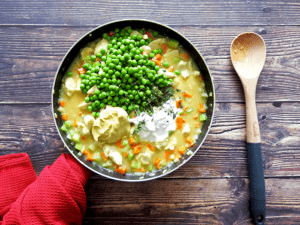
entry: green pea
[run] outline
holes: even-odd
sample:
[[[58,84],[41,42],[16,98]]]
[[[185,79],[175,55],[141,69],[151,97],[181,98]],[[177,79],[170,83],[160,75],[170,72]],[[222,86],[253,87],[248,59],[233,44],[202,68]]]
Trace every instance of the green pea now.
[[[85,100],[86,103],[90,102],[90,98],[88,97],[86,97]]]
[[[158,36],[158,32],[157,31],[153,31],[153,36],[156,37]]]
[[[96,56],[95,55],[91,55],[91,60],[94,61],[96,60]]]
[[[178,70],[176,70],[175,69],[174,74],[178,76],[179,74],[180,76],[180,71]]]
[[[90,104],[90,106],[88,106],[88,110],[91,111],[93,110],[93,108]]]
[[[146,94],[149,95],[151,95],[151,91],[150,90],[146,90]]]
[[[168,62],[164,62],[163,65],[165,67],[169,67],[169,63]]]
[[[71,77],[72,76],[72,72],[70,70],[68,73],[67,71],[67,76]]]
[[[89,65],[90,66],[88,63],[84,63],[83,66],[84,69],[89,69]]]
[[[103,104],[102,102],[100,105],[100,108],[104,108],[105,106],[104,102]]]

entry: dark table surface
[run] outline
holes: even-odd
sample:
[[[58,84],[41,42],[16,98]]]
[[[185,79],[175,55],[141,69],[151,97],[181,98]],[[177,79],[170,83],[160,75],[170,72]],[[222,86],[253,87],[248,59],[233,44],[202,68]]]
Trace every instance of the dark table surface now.
[[[64,55],[77,39],[90,30],[100,25],[114,20],[136,18],[153,20],[172,27],[187,37],[203,55],[214,78],[216,93],[216,105],[214,122],[205,143],[193,158],[181,168],[166,177],[149,182],[135,183],[126,183],[109,180],[94,174],[86,185],[87,203],[87,210],[83,223],[118,224],[252,224],[250,217],[245,137],[245,107],[242,86],[231,64],[229,50],[232,39],[242,32],[256,32],[264,38],[267,46],[267,60],[257,85],[257,106],[262,142],[262,152],[266,190],[266,224],[300,224],[300,112],[300,2],[296,0],[292,1],[254,0],[202,0],[169,0],[165,1],[151,0],[110,0],[101,1],[37,0],[1,0],[0,6],[0,155],[22,152],[28,153],[38,175],[46,165],[52,164],[61,153],[67,152],[57,133],[51,113],[51,89],[56,70]]]

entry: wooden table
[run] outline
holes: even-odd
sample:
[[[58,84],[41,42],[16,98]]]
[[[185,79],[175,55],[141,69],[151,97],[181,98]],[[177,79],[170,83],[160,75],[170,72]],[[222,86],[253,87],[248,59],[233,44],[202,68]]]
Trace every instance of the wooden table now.
[[[292,1],[256,0],[205,0],[201,1],[191,0],[143,1],[125,0],[80,1],[56,0],[49,1],[43,0],[1,0],[0,5],[0,149],[0,155],[22,152],[29,153],[35,170],[38,175],[45,166],[53,163],[60,154],[68,152],[64,147],[56,131],[51,112],[50,98],[53,79],[58,66],[64,55],[77,39],[90,30],[109,21],[132,18],[150,19],[167,25],[177,30],[187,37],[203,55],[210,69],[215,82],[216,98],[215,118],[210,132],[204,144],[195,156],[185,165],[166,177],[149,182],[135,183],[126,183],[109,180],[94,174],[86,186],[87,200],[87,210],[83,223],[90,224],[250,224],[248,184],[245,141],[245,107],[242,86],[231,64],[229,50],[231,42],[236,35],[247,31],[259,33],[265,40],[267,47],[267,61],[258,82],[257,95],[257,107],[262,140],[262,150],[266,190],[267,224],[300,224],[300,136],[300,2],[296,0]]]

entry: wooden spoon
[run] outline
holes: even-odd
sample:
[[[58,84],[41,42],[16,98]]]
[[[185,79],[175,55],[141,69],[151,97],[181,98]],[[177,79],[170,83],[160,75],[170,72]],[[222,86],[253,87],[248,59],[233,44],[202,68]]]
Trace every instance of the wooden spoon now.
[[[242,83],[244,89],[246,105],[246,120],[247,142],[247,155],[250,185],[250,205],[251,211],[255,224],[264,224],[265,218],[265,187],[261,153],[259,124],[258,123],[255,99],[255,95],[257,82],[265,62],[266,56],[266,47],[262,38],[258,35],[254,33],[243,33],[236,37],[232,42],[230,51],[232,63]]]

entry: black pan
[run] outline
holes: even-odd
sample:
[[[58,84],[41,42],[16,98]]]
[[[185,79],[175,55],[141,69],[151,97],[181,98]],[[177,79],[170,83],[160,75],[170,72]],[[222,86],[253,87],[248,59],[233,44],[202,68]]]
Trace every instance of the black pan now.
[[[212,77],[208,68],[203,58],[196,48],[182,35],[170,27],[152,21],[144,20],[124,20],[120,21],[114,21],[98,27],[89,32],[79,39],[68,51],[62,61],[56,73],[53,85],[52,106],[52,110],[55,124],[61,139],[69,151],[81,164],[98,174],[110,179],[129,182],[146,181],[155,179],[161,177],[174,171],[184,164],[199,150],[209,131],[213,119],[215,100],[215,95]],[[133,29],[138,29],[143,28],[155,30],[162,34],[178,41],[193,59],[195,63],[198,67],[203,77],[208,95],[207,104],[208,107],[207,112],[207,120],[203,123],[202,131],[194,146],[190,148],[194,154],[190,155],[184,155],[178,162],[154,172],[143,174],[127,174],[123,175],[104,168],[90,161],[86,160],[86,156],[81,154],[82,153],[75,149],[73,143],[66,137],[66,133],[58,129],[64,124],[58,111],[59,105],[58,101],[63,77],[71,64],[82,48],[86,46],[89,43],[101,37],[104,32],[108,32],[118,28],[122,29],[129,26]]]

